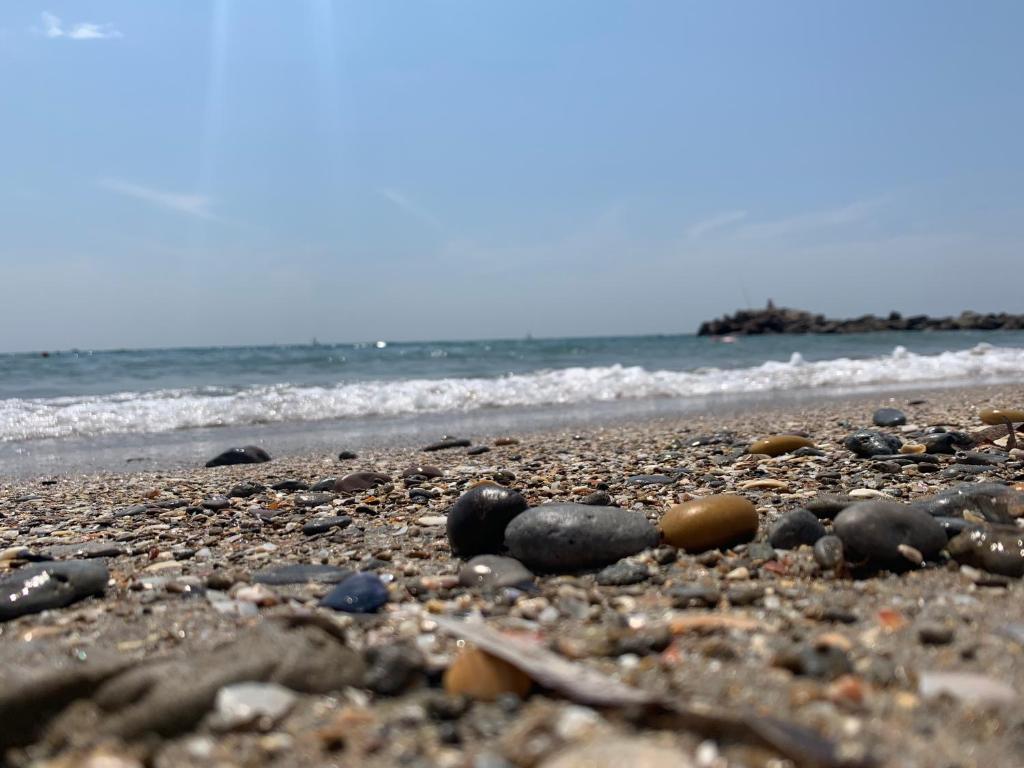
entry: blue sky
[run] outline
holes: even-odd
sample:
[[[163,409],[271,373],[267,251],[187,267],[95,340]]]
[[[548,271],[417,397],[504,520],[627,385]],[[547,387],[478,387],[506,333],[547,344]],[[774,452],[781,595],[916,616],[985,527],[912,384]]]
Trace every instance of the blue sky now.
[[[0,350],[297,342],[320,340],[464,338],[694,331],[699,321],[765,298],[838,316],[891,310],[953,314],[965,309],[1023,311],[1024,197],[1023,3],[1015,2],[529,2],[275,2],[17,2],[0,5],[0,142],[3,172],[0,184]]]

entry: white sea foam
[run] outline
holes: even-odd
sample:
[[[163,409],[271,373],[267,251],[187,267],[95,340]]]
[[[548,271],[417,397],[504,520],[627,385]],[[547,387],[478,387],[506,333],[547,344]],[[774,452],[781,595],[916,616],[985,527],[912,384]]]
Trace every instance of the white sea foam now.
[[[567,405],[628,399],[666,397],[754,396],[774,392],[812,390],[840,393],[919,384],[937,385],[1018,380],[1024,373],[1024,349],[979,345],[969,350],[919,356],[899,346],[887,356],[864,359],[841,359],[807,362],[796,352],[788,362],[768,362],[753,367],[737,369],[708,368],[682,372],[619,366],[577,367],[492,378],[414,379],[344,383],[329,388],[286,384],[232,390],[215,388],[158,390],[144,393],[127,392],[103,396],[0,400],[0,442],[58,437],[126,433],[152,433],[191,428],[385,416],[519,406]]]

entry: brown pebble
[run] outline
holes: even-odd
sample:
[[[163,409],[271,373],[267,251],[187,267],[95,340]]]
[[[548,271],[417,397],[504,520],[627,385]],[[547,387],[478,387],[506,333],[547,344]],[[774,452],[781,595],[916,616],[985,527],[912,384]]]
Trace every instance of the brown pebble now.
[[[515,445],[519,444],[519,439],[512,437],[500,437],[494,440],[494,446],[508,446]]]
[[[363,471],[348,474],[335,482],[334,490],[338,491],[349,492],[368,490],[384,483],[390,482],[391,478],[387,475],[375,472]]]
[[[814,447],[814,442],[810,439],[794,435],[775,435],[760,439],[751,444],[748,450],[749,454],[766,454],[770,456],[777,456],[797,450],[803,447]]]
[[[1024,422],[1024,411],[1015,409],[984,408],[979,411],[979,417],[982,422],[988,425],[1004,425],[1008,419],[1012,423]]]
[[[446,692],[453,695],[465,695],[477,700],[492,701],[504,694],[512,693],[523,699],[532,686],[531,678],[514,666],[483,651],[468,646],[452,663],[443,675],[443,684]]]
[[[758,528],[758,514],[750,501],[740,496],[727,494],[704,497],[673,506],[662,519],[661,528],[666,542],[689,552],[702,552],[706,550],[720,548],[748,541],[754,537]]]

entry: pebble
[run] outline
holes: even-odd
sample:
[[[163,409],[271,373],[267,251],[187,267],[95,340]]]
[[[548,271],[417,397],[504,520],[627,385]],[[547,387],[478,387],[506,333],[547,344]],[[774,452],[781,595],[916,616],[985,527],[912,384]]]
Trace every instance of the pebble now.
[[[934,622],[925,622],[918,625],[917,630],[918,638],[921,643],[927,645],[947,645],[953,641],[955,633],[953,628],[945,624]]]
[[[297,479],[288,479],[275,483],[270,487],[274,490],[288,492],[302,491],[310,489],[308,483]]]
[[[422,676],[424,669],[424,657],[415,646],[404,642],[377,646],[369,648],[366,655],[367,666],[365,685],[378,694],[390,696],[396,695],[415,684]]]
[[[231,504],[230,500],[225,496],[221,495],[216,495],[205,499],[201,502],[201,506],[205,509],[216,511],[228,508]]]
[[[335,499],[334,494],[323,492],[311,492],[298,493],[295,497],[294,502],[295,506],[310,508],[328,505]]]
[[[1007,419],[1014,424],[1024,422],[1024,410],[1015,409],[985,408],[979,411],[979,417],[982,422],[988,425],[1005,425]]]
[[[123,555],[125,551],[123,547],[116,542],[101,540],[93,540],[82,542],[57,545],[44,550],[42,554],[47,558],[56,560],[65,559],[80,559],[117,557]]]
[[[600,507],[568,503],[554,503],[528,509],[513,519],[505,533],[505,541],[512,555],[529,567],[545,571],[570,571],[601,567],[658,544],[658,531],[651,525],[643,514],[613,507]]]
[[[839,512],[857,502],[856,498],[846,495],[822,494],[804,503],[804,508],[816,515],[820,519],[833,519]]]
[[[844,446],[859,457],[868,458],[878,455],[890,455],[898,452],[902,445],[902,441],[894,436],[871,430],[862,429],[850,434],[844,441]]]
[[[338,479],[334,477],[329,477],[320,480],[312,485],[308,490],[314,492],[333,492]]]
[[[896,570],[906,570],[911,564],[900,551],[899,546],[905,545],[917,550],[926,560],[934,560],[946,544],[947,538],[944,529],[928,514],[910,505],[881,501],[868,501],[858,503],[846,509],[836,517],[833,526],[835,534],[842,540],[847,560],[855,566]]]
[[[603,586],[625,586],[640,583],[647,580],[650,576],[649,568],[642,563],[624,560],[608,566],[596,574],[596,583]]]
[[[269,729],[289,712],[297,700],[297,695],[289,689],[277,683],[255,682],[241,682],[222,687],[217,693],[214,710],[214,727],[221,730],[228,730],[250,725],[259,721],[263,729]]]
[[[627,766],[634,768],[695,768],[696,764],[690,757],[677,749],[669,747],[650,737],[619,736],[603,738],[569,746],[541,763],[539,768],[623,768]]]
[[[676,482],[676,478],[661,474],[655,474],[653,475],[637,475],[629,477],[625,481],[627,485],[638,486],[650,486],[671,484]]]
[[[323,583],[339,583],[351,575],[353,571],[326,564],[293,564],[266,568],[253,573],[253,581],[259,583],[277,585],[295,584],[312,582]]]
[[[371,489],[383,484],[392,481],[389,476],[381,473],[369,471],[362,471],[348,474],[335,482],[334,490],[340,492],[357,492]]]
[[[493,701],[502,695],[511,694],[523,699],[531,688],[533,683],[530,677],[511,664],[476,648],[467,647],[455,658],[443,675],[443,685],[446,692],[451,695],[459,695],[483,701]]]
[[[332,609],[349,613],[372,613],[376,611],[388,602],[389,594],[386,586],[376,574],[363,572],[354,574],[343,580],[320,601],[321,605]]]
[[[425,452],[431,452],[461,447],[467,447],[471,446],[471,440],[452,437],[445,437],[440,440],[424,447],[421,450]]]
[[[581,501],[582,504],[592,506],[609,506],[612,501],[610,494],[607,491],[599,490],[586,495]]]
[[[813,545],[821,538],[826,535],[826,530],[817,517],[810,511],[803,509],[797,509],[784,514],[772,527],[768,539],[772,547],[779,549],[795,549],[804,544]]]
[[[265,486],[259,483],[246,481],[233,486],[227,495],[232,498],[247,498],[257,494],[265,490]]]
[[[474,557],[461,567],[458,575],[460,584],[467,587],[488,590],[500,589],[505,587],[522,588],[533,584],[534,574],[515,558],[486,554]]]
[[[489,483],[475,486],[461,495],[449,511],[447,519],[447,534],[452,553],[464,558],[480,554],[491,554],[500,552],[504,549],[506,528],[513,519],[527,509],[528,503],[518,491]]]
[[[968,435],[961,432],[944,432],[921,435],[920,443],[925,446],[927,452],[934,454],[955,454],[958,450],[973,447],[975,441]]]
[[[807,438],[795,435],[773,435],[758,440],[749,445],[748,454],[765,454],[774,457],[795,451],[801,448],[814,448],[814,442]]]
[[[416,477],[420,477],[426,479],[435,479],[443,476],[444,472],[439,468],[433,465],[421,464],[408,467],[402,471],[401,476],[405,479]]]
[[[110,573],[102,560],[68,560],[27,565],[0,579],[0,622],[50,609],[64,607],[88,597],[102,595],[106,588]]]
[[[753,539],[758,530],[758,514],[752,503],[743,497],[729,494],[721,494],[704,497],[673,506],[662,518],[661,529],[667,543],[692,553],[702,552],[710,549],[723,548]]]
[[[339,452],[338,457],[339,460],[353,460],[358,458],[358,456],[355,452],[348,450],[343,450]]]
[[[965,513],[976,515],[991,523],[1006,524],[1014,524],[1016,519],[1024,516],[1024,493],[1011,487],[997,483],[966,483],[954,487],[932,497],[917,501],[912,505],[934,516],[953,517],[963,517]]]
[[[490,452],[490,447],[481,445],[469,448],[466,452],[466,456],[472,456],[481,455]]]
[[[270,455],[263,449],[257,446],[248,446],[231,448],[223,452],[206,463],[205,467],[214,467],[231,465],[263,463],[271,460]]]
[[[345,528],[351,524],[352,520],[349,516],[342,515],[340,516],[335,516],[315,518],[303,524],[302,529],[302,533],[307,536],[312,536],[327,532],[334,528],[341,529]]]
[[[518,438],[512,437],[500,437],[494,440],[495,447],[496,446],[502,447],[507,446],[518,445],[520,442]]]
[[[946,548],[952,558],[962,565],[968,565],[992,573],[1005,576],[1018,577],[1024,576],[1024,531],[1014,526],[991,526],[967,530],[953,537],[949,542]]]
[[[946,671],[921,671],[918,675],[919,693],[926,698],[935,698],[943,695],[947,695],[962,701],[981,704],[1007,704],[1015,702],[1017,695],[1013,688],[1001,681],[987,676],[968,672]]]
[[[906,415],[898,409],[886,407],[876,410],[873,415],[872,420],[874,425],[882,427],[891,427],[904,425],[907,421]]]
[[[667,594],[675,608],[708,607],[715,607],[721,599],[721,592],[717,587],[701,585],[684,585],[670,588]]]

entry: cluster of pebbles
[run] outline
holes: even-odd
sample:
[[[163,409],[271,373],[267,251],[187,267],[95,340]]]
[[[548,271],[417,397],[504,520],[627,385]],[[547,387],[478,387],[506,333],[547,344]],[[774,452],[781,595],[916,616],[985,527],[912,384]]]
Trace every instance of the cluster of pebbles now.
[[[1024,717],[1020,707],[1024,646],[1024,451],[1015,446],[1024,389],[938,391],[885,404],[860,400],[493,439],[476,444],[449,436],[430,446],[272,459],[263,447],[235,447],[194,471],[14,480],[0,484],[0,764],[98,768],[343,765],[473,768],[601,768],[605,766],[1014,766],[1024,764]]]

